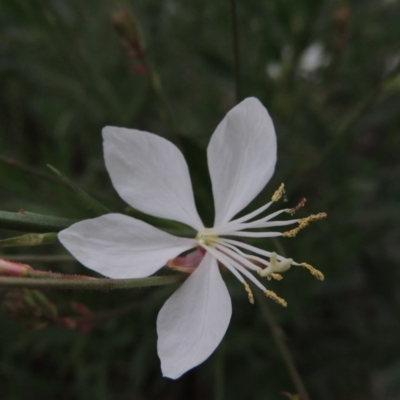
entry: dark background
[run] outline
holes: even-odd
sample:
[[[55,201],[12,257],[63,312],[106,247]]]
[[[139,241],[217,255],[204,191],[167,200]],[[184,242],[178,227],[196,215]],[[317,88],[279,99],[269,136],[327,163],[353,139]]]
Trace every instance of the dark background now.
[[[280,324],[298,370],[313,400],[400,399],[399,247],[400,151],[400,7],[397,1],[250,0],[238,3],[241,77],[240,97],[257,96],[267,107],[275,123],[278,139],[278,161],[274,178],[248,210],[264,204],[283,180],[290,205],[306,196],[308,205],[299,215],[325,211],[329,218],[310,226],[294,239],[257,242],[261,246],[314,265],[324,272],[326,280],[320,283],[299,268],[286,273],[284,281],[270,286],[290,303],[286,310],[265,299],[265,304]],[[55,216],[82,219],[93,216],[67,187],[61,185],[45,164],[51,164],[114,211],[122,212],[126,206],[117,196],[106,173],[102,153],[101,127],[111,125],[144,129],[180,142],[190,167],[199,211],[206,223],[212,222],[213,210],[205,150],[215,126],[235,103],[235,79],[230,2],[157,0],[122,2],[107,0],[1,0],[0,9],[0,209],[7,211],[25,210]],[[162,379],[156,352],[155,318],[162,304],[176,286],[103,293],[43,291],[42,295],[63,315],[75,315],[70,302],[77,301],[100,315],[94,326],[63,327],[41,314],[11,308],[33,294],[25,291],[1,292],[3,311],[0,315],[0,399],[71,399],[279,399],[296,392],[271,333],[259,300],[251,307],[241,286],[230,274],[225,275],[235,309],[228,332],[219,348],[206,362],[177,381]],[[60,244],[30,248],[3,248],[0,257],[24,260],[36,268],[62,272],[91,273],[72,261],[55,262],[54,255],[67,255]],[[145,53],[132,20],[133,14],[146,41]],[[15,236],[16,232],[2,230],[0,238]],[[162,89],[157,86],[156,76],[161,77]],[[9,165],[11,158],[21,164]]]

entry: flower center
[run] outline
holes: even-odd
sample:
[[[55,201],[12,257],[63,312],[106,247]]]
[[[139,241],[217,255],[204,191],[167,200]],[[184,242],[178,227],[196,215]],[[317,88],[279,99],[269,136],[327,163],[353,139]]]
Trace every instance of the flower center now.
[[[198,232],[195,239],[199,246],[213,246],[218,238],[218,236],[214,233],[212,229],[206,228]]]
[[[307,263],[297,263],[293,259],[280,256],[274,252],[270,252],[253,246],[243,241],[234,240],[235,236],[245,238],[294,237],[302,229],[308,226],[310,222],[325,218],[325,213],[314,214],[305,218],[285,220],[274,220],[274,218],[283,213],[293,214],[300,208],[304,206],[306,200],[302,199],[294,208],[281,209],[263,217],[256,218],[273,204],[281,199],[285,192],[283,183],[274,194],[269,202],[253,212],[212,228],[205,228],[199,231],[195,238],[198,247],[212,255],[220,264],[225,266],[245,287],[250,303],[254,303],[254,297],[250,287],[244,278],[251,281],[269,297],[282,306],[286,306],[286,301],[278,296],[275,292],[267,289],[252,273],[252,271],[269,280],[274,279],[279,281],[283,278],[281,273],[288,270],[292,266],[301,266],[308,269],[310,273],[320,280],[324,279],[323,274]],[[283,232],[270,230],[269,228],[287,226],[285,225],[298,224],[296,228]]]

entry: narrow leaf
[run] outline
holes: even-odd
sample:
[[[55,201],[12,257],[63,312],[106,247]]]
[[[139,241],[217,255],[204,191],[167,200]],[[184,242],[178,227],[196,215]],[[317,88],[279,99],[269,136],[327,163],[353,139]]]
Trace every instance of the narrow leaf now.
[[[58,232],[79,221],[74,220],[37,214],[26,212],[22,212],[16,213],[4,211],[0,211],[0,229],[4,229],[27,232],[43,233],[54,232]]]
[[[48,164],[47,163],[48,168],[54,172],[62,182],[64,182],[76,195],[83,204],[93,211],[97,215],[101,215],[106,214],[112,212],[103,205],[79,187],[70,179],[54,167]]]

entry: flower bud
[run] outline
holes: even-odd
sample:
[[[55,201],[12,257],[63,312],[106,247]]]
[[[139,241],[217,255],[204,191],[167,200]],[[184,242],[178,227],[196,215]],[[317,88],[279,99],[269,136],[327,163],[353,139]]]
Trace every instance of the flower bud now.
[[[23,277],[30,276],[32,269],[29,265],[9,261],[2,259],[0,259],[0,276],[12,276]]]
[[[187,273],[192,273],[198,266],[202,260],[205,254],[205,250],[199,246],[193,251],[183,256],[176,257],[172,259],[168,260],[166,266],[171,269],[177,271]]]

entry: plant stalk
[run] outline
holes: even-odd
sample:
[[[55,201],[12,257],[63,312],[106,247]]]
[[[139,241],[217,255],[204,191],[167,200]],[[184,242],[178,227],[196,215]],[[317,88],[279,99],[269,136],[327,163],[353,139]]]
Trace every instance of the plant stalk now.
[[[274,340],[276,344],[284,362],[292,381],[295,388],[301,400],[310,400],[308,393],[301,377],[296,367],[293,359],[289,349],[285,342],[284,336],[284,332],[276,321],[272,313],[269,309],[265,303],[265,299],[257,290],[256,294],[259,300],[263,316],[271,331]]]
[[[238,104],[241,98],[240,71],[240,62],[239,39],[239,34],[237,12],[237,5],[236,0],[229,0],[230,2],[231,23],[232,27],[232,46],[234,62],[235,84],[235,100]]]
[[[91,290],[106,291],[120,289],[128,289],[144,287],[161,286],[180,282],[184,279],[184,275],[168,275],[164,276],[154,276],[145,278],[133,279],[119,279],[97,278],[88,279],[70,278],[16,278],[0,277],[0,288],[7,289],[18,288],[41,289],[81,290]]]

